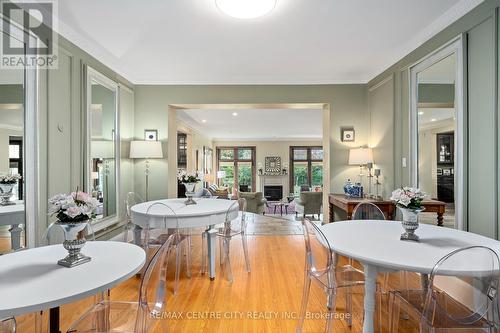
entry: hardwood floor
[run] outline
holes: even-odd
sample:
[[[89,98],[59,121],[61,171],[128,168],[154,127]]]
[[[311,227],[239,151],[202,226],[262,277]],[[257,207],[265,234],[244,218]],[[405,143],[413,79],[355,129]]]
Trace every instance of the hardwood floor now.
[[[171,332],[294,332],[297,324],[297,317],[300,305],[303,284],[304,250],[303,237],[298,235],[288,236],[249,236],[249,250],[252,272],[246,273],[240,239],[234,239],[231,245],[231,256],[234,279],[234,283],[229,283],[222,274],[221,267],[217,264],[217,279],[211,283],[208,277],[199,273],[200,263],[200,237],[194,237],[192,254],[194,261],[192,269],[193,276],[189,279],[182,273],[179,295],[172,295],[173,283],[169,283],[169,292],[167,298],[167,316],[179,318],[165,319]],[[353,322],[352,329],[348,328],[346,322],[341,319],[335,319],[335,332],[361,332],[363,312],[362,288],[354,297]],[[61,307],[61,329],[66,330],[71,322],[77,319],[92,303],[93,299],[88,299]],[[138,297],[139,278],[133,278],[111,290],[111,299],[133,301]],[[311,292],[308,310],[311,316],[320,316],[325,313],[325,305],[326,299],[319,287],[313,285]],[[304,332],[323,332],[326,321],[321,318],[305,320]],[[18,317],[18,332],[33,332],[33,315]],[[400,332],[418,332],[416,323],[411,320],[403,320],[400,324]],[[344,296],[341,292],[338,297],[337,306],[338,317],[344,313],[345,307]],[[383,332],[387,332],[387,319],[385,299],[383,309]],[[398,274],[390,278],[390,286],[398,286]],[[169,271],[169,281],[173,281],[174,271]],[[161,332],[158,324],[154,332]]]

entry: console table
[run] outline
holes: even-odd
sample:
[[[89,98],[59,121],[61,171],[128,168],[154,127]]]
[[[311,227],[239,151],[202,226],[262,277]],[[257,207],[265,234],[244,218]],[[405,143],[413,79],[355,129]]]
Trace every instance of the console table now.
[[[329,221],[334,222],[334,207],[346,212],[348,221],[352,219],[352,214],[355,207],[362,202],[369,202],[377,205],[386,216],[387,220],[393,220],[396,209],[395,205],[392,201],[363,198],[355,198],[347,197],[343,194],[329,194]],[[443,226],[443,216],[445,212],[446,203],[435,200],[426,200],[422,202],[422,206],[425,207],[425,212],[437,213],[437,226]]]

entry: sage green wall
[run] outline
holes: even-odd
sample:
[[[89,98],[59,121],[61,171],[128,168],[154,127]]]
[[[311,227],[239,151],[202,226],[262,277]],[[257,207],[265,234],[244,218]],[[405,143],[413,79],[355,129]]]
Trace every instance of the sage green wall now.
[[[0,94],[0,104],[8,104],[12,103],[15,104],[19,104],[23,103],[24,96],[23,95],[23,86],[18,84],[3,84],[1,85]],[[18,71],[21,72],[21,70]]]
[[[366,85],[241,85],[225,86],[221,85],[205,86],[167,86],[139,85],[135,87],[135,137],[142,139],[144,135],[144,129],[158,129],[159,140],[164,141],[164,152],[167,152],[167,139],[168,105],[175,104],[276,103],[329,103],[331,107],[331,131],[330,136],[331,148],[330,152],[331,160],[330,166],[331,174],[331,192],[341,192],[346,179],[355,177],[359,169],[347,165],[348,147],[368,144],[369,134],[369,119],[367,115],[367,102]],[[150,199],[166,197],[168,184],[167,176],[168,166],[168,157],[160,160],[153,160],[151,164]],[[350,144],[340,143],[340,130],[341,126],[353,126],[356,131],[356,142]],[[140,193],[144,193],[144,161],[136,163],[135,176],[135,182],[136,190]]]
[[[128,81],[121,77],[73,44],[61,37],[59,41],[59,69],[41,70],[39,81],[39,153],[39,211],[37,227],[38,240],[40,240],[48,222],[47,213],[47,199],[54,194],[72,192],[77,188],[84,189],[84,166],[85,162],[84,151],[85,140],[84,138],[86,105],[84,66],[90,66],[119,83],[132,87]],[[132,171],[130,167],[121,172],[121,178],[132,178]],[[133,102],[130,102],[128,114],[132,114],[133,120]]]
[[[452,84],[419,84],[418,92],[418,96],[419,102],[424,103],[454,103],[455,93],[455,86]]]
[[[394,186],[410,184],[409,167],[403,168],[401,162],[401,158],[409,158],[409,86],[409,67],[433,51],[439,48],[457,36],[462,35],[466,44],[465,50],[468,80],[465,91],[468,95],[466,110],[469,114],[465,118],[468,135],[466,158],[465,188],[468,195],[465,214],[466,218],[466,226],[470,231],[498,238],[498,213],[500,202],[497,194],[500,188],[498,158],[499,154],[498,135],[499,128],[498,105],[498,32],[498,9],[500,5],[500,0],[487,0],[392,66],[369,83],[370,89],[389,77],[393,77],[395,83],[393,100],[390,106],[394,111],[391,117],[386,118],[394,130],[395,138],[393,145],[382,149],[388,156],[394,150]],[[387,117],[386,109],[372,106],[372,117]],[[380,105],[387,102],[379,101]],[[376,130],[372,125],[372,132]]]

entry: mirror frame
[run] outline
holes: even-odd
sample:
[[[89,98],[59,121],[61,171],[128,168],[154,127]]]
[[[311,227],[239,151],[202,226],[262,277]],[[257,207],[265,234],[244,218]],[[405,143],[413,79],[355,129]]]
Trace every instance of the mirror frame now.
[[[410,110],[409,118],[410,140],[410,182],[413,187],[418,187],[418,79],[417,77],[419,73],[451,55],[455,53],[456,59],[455,70],[456,76],[455,89],[456,131],[456,143],[454,148],[454,152],[456,160],[456,165],[454,165],[455,183],[455,228],[461,230],[465,230],[466,225],[465,216],[466,203],[465,188],[466,184],[465,171],[465,162],[467,130],[465,123],[464,97],[465,95],[464,77],[465,73],[464,63],[464,37],[460,35],[443,46],[418,61],[409,68]]]
[[[90,190],[91,166],[92,161],[90,148],[91,142],[90,116],[92,101],[91,89],[92,81],[97,82],[114,93],[115,107],[115,115],[114,122],[115,130],[114,135],[115,147],[115,174],[116,178],[115,183],[116,212],[113,214],[93,222],[94,231],[97,232],[119,222],[119,212],[121,207],[120,200],[120,167],[121,153],[120,149],[119,106],[119,84],[91,67],[87,65],[85,66],[86,92],[86,98],[85,127],[84,131],[85,135],[85,156],[84,179],[84,187],[87,192]]]
[[[24,189],[25,223],[24,227],[25,235],[25,248],[37,247],[37,235],[40,227],[37,224],[38,219],[39,195],[39,154],[38,143],[40,133],[38,127],[38,106],[39,98],[38,94],[39,80],[39,68],[24,68],[24,106],[24,134],[23,147],[24,153],[23,157],[24,171]],[[4,22],[10,25],[11,37],[23,42],[26,35],[30,43],[39,46],[43,43],[32,33],[25,30],[22,26],[11,20],[7,20],[0,12],[0,33],[7,33],[2,29]],[[27,168],[28,164],[31,167]]]

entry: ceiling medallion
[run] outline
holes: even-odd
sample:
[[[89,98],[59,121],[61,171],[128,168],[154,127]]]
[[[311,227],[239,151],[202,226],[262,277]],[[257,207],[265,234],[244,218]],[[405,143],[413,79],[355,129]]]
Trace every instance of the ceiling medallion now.
[[[217,6],[221,12],[232,17],[242,19],[253,19],[261,17],[271,12],[275,8],[277,0],[215,0]]]

